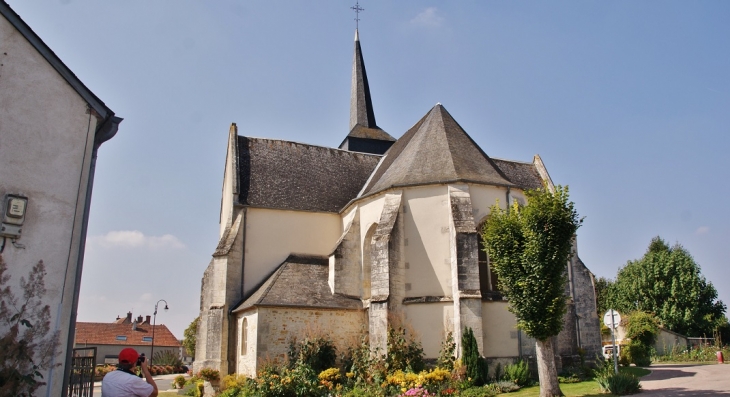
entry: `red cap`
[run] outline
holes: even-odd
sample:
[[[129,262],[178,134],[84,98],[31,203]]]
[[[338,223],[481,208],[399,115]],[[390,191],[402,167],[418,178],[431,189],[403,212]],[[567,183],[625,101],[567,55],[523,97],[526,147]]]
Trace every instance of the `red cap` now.
[[[135,349],[131,348],[123,348],[125,349],[121,350],[118,357],[119,363],[123,363],[125,362],[130,364],[134,364],[136,363],[139,356],[139,355]]]

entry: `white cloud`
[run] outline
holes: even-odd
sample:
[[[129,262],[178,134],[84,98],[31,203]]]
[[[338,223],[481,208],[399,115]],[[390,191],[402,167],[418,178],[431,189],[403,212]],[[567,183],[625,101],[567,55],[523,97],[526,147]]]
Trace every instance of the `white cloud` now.
[[[414,17],[410,22],[412,24],[418,26],[429,28],[437,28],[441,26],[444,20],[444,18],[439,15],[437,8],[433,7],[429,7],[424,10]]]
[[[710,229],[709,227],[705,226],[700,226],[695,232],[696,235],[704,235],[709,233]]]
[[[174,249],[180,249],[186,246],[176,237],[170,234],[166,234],[161,236],[146,236],[140,231],[135,230],[133,231],[113,231],[109,232],[105,235],[88,237],[89,243],[93,245],[97,245],[104,248],[111,248],[116,247],[129,248]]]

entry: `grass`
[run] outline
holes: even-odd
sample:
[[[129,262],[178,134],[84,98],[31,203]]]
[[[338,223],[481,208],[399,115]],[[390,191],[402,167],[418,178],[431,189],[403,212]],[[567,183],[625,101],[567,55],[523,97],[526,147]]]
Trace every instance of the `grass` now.
[[[597,396],[608,397],[615,396],[612,394],[605,394],[601,392],[597,382],[591,380],[578,383],[566,384],[560,384],[560,388],[566,397],[588,397]],[[513,397],[528,397],[539,396],[540,392],[540,386],[532,386],[530,387],[523,388],[516,392],[510,393],[506,396]],[[637,367],[619,367],[620,372],[633,374],[638,377],[642,377],[649,374],[651,371],[645,368]]]
[[[172,392],[163,391],[159,392],[158,397],[176,397],[180,395],[176,392]]]

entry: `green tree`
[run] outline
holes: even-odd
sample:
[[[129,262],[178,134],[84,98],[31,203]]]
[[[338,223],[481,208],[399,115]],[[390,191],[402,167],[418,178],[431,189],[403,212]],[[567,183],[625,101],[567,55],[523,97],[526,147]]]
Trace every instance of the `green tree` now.
[[[567,279],[566,267],[571,251],[574,234],[582,222],[569,199],[568,188],[558,186],[552,191],[546,188],[527,191],[528,204],[522,208],[516,203],[507,210],[502,210],[496,205],[491,207],[491,216],[486,225],[483,234],[490,260],[499,279],[499,287],[509,302],[509,310],[517,316],[518,327],[537,340],[536,347],[541,397],[563,395],[559,387],[555,363],[552,338],[562,330],[566,304],[564,292]]]
[[[616,281],[610,286],[607,296],[608,304],[620,312],[628,313],[636,310],[652,313],[661,320],[662,324],[671,331],[690,336],[712,335],[718,321],[725,314],[726,307],[724,303],[717,299],[718,295],[713,285],[702,276],[699,266],[685,248],[678,244],[671,247],[659,237],[654,237],[642,258],[628,263],[618,271]]]
[[[191,356],[195,357],[196,339],[198,326],[200,317],[196,317],[189,325],[185,330],[183,339],[182,344]]]
[[[604,277],[600,277],[595,280],[595,291],[597,303],[597,311],[599,318],[603,318],[603,315],[611,308],[607,306],[609,301],[608,296],[609,292],[612,285],[613,281],[608,279]]]
[[[479,355],[478,344],[471,328],[467,327],[464,331],[462,339],[462,361],[466,368],[466,374],[474,386],[483,386],[487,381],[487,364],[484,358]]]

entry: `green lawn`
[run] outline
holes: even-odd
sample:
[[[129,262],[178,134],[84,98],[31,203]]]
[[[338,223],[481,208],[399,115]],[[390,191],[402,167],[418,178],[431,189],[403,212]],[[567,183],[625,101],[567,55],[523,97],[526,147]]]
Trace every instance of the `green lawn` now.
[[[598,396],[606,397],[615,396],[612,394],[606,394],[602,393],[597,383],[593,380],[578,383],[566,384],[560,384],[560,388],[566,397],[577,397],[581,396],[585,397]],[[514,397],[528,397],[539,396],[540,392],[539,386],[530,386],[513,393],[505,394],[505,396]],[[649,374],[651,371],[645,368],[635,367],[619,367],[620,372],[630,373],[638,377],[642,377]]]

